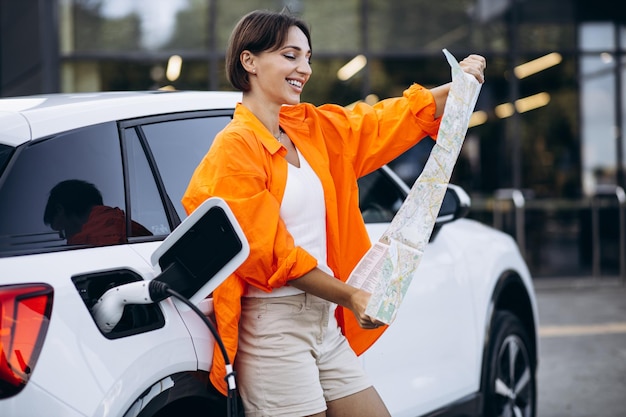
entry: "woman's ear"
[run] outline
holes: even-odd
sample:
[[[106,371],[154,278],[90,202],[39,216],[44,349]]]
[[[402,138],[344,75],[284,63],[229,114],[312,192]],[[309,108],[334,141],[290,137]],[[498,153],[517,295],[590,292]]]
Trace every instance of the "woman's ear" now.
[[[255,56],[250,51],[246,50],[244,50],[240,55],[240,61],[244,69],[249,73],[256,73],[256,67]]]

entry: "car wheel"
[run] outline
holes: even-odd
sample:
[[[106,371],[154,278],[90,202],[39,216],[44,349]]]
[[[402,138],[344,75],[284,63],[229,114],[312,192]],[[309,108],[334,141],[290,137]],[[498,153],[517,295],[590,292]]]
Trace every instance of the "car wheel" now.
[[[494,316],[489,337],[488,355],[485,361],[487,368],[485,373],[486,377],[483,382],[484,408],[483,417],[534,417],[536,408],[536,394],[535,361],[530,352],[530,340],[520,320],[512,313],[505,311],[497,311]]]

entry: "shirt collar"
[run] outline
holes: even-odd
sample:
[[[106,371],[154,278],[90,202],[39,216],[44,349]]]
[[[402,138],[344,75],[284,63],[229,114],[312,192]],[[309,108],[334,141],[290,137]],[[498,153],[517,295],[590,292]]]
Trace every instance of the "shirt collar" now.
[[[286,149],[271,133],[252,112],[241,103],[237,103],[234,114],[236,118],[250,127],[254,132],[256,137],[271,154],[274,154],[279,151],[286,152]]]

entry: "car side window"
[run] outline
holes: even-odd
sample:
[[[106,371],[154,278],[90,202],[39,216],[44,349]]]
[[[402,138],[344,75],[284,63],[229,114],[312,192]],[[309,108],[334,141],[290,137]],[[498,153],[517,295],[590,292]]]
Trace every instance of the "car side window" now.
[[[116,123],[105,123],[56,135],[52,137],[26,144],[17,149],[3,174],[3,181],[0,185],[0,254],[39,251],[66,245],[100,245],[120,243],[125,239],[125,219],[124,214],[125,202],[121,153]]]
[[[433,139],[429,137],[425,137],[415,145],[392,161],[388,165],[404,182],[410,186],[414,183],[421,173],[430,155],[432,149],[435,143]]]
[[[365,223],[377,223],[390,222],[404,201],[406,196],[404,192],[391,178],[386,175],[381,168],[363,177],[358,180],[359,190],[359,205]]]
[[[150,150],[158,169],[158,173],[164,185],[167,195],[180,219],[185,219],[187,215],[181,203],[182,198],[194,171],[210,147],[216,134],[220,131],[231,121],[232,111],[217,113],[213,112],[207,114],[203,117],[186,118],[177,120],[161,121],[153,123],[147,123],[141,126]]]
[[[141,144],[139,136],[137,132],[138,127],[132,127],[124,130],[125,145],[127,154],[128,168],[127,173],[130,192],[130,209],[132,218],[137,222],[145,227],[153,234],[157,236],[167,235],[172,231],[155,179],[144,150]]]
[[[14,149],[13,147],[6,145],[0,144],[0,177],[1,177],[5,167]]]

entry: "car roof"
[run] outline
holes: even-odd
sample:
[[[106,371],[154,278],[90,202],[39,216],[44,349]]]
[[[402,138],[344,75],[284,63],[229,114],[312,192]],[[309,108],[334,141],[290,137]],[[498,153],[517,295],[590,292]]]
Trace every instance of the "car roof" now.
[[[241,102],[241,92],[197,91],[147,91],[109,92],[35,95],[0,99],[0,143],[16,146],[28,141],[66,131],[99,123],[167,113],[201,110],[224,109],[233,109],[237,102]]]

